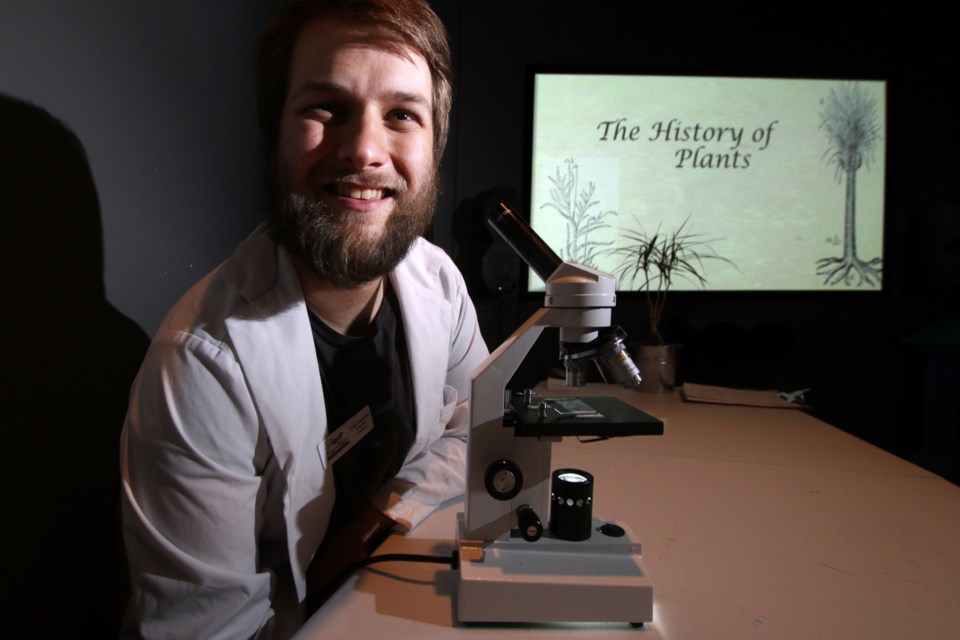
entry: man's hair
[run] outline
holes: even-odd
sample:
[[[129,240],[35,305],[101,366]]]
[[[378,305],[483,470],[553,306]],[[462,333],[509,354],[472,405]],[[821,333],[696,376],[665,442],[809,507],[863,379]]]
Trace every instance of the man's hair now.
[[[434,157],[438,164],[446,143],[452,99],[452,70],[449,47],[444,26],[425,0],[297,0],[287,2],[275,19],[268,25],[259,42],[256,59],[257,103],[263,155],[268,167],[274,167],[278,148],[280,120],[289,87],[292,56],[298,38],[306,25],[320,19],[330,18],[354,25],[377,27],[388,37],[420,54],[428,64],[432,79],[432,116],[434,132]]]

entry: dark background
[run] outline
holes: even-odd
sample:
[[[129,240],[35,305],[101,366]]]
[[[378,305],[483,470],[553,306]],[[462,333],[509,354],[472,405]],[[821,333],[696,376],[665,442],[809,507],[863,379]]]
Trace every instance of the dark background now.
[[[960,343],[957,302],[960,285],[960,219],[954,83],[957,73],[953,18],[907,5],[896,13],[816,4],[760,10],[731,5],[710,9],[668,3],[483,0],[433,0],[449,31],[454,54],[457,92],[449,145],[442,166],[443,194],[431,238],[456,258],[470,286],[488,344],[495,347],[540,304],[518,291],[512,258],[481,221],[499,196],[524,206],[526,68],[540,64],[632,67],[654,72],[885,78],[889,80],[887,139],[887,245],[883,293],[862,296],[799,294],[675,294],[666,308],[666,337],[683,344],[681,381],[782,390],[809,388],[814,414],[857,436],[956,480],[960,479]],[[221,261],[257,224],[261,183],[252,74],[252,46],[277,0],[171,0],[163,3],[41,1],[0,4],[0,93],[42,106],[77,136],[51,140],[51,148],[71,149],[70,182],[43,159],[61,152],[40,150],[32,187],[51,197],[22,199],[24,203],[53,202],[44,210],[4,205],[4,357],[9,378],[3,404],[14,409],[4,483],[18,496],[9,509],[26,546],[33,535],[35,555],[19,554],[15,573],[34,571],[34,591],[23,596],[40,610],[65,578],[84,574],[75,557],[105,572],[123,571],[108,544],[100,563],[70,530],[110,536],[116,495],[101,496],[100,486],[116,486],[116,441],[130,380],[150,334],[183,291]],[[546,335],[524,363],[520,377],[535,381],[556,364],[556,347]],[[614,318],[631,334],[642,333],[646,311],[642,298],[622,295]],[[11,166],[27,167],[13,152],[12,135],[27,124],[14,118],[5,123],[0,149]],[[10,171],[5,190],[24,183]],[[37,628],[57,622],[37,612]],[[74,597],[77,612],[93,607]],[[79,289],[78,264],[89,289]],[[56,495],[72,509],[57,508]],[[77,232],[80,215],[89,227]]]
[[[433,1],[449,30],[454,56],[457,89],[450,141],[442,167],[443,194],[431,238],[454,256],[471,285],[488,343],[499,344],[539,303],[517,292],[512,258],[487,231],[481,217],[495,199],[507,195],[518,207],[525,203],[526,75],[529,65],[617,66],[654,72],[888,78],[886,291],[864,296],[800,294],[675,294],[666,308],[666,337],[683,344],[681,381],[789,390],[809,387],[817,416],[890,450],[909,457],[922,447],[924,428],[933,427],[948,435],[957,432],[956,301],[960,270],[956,129],[949,86],[956,74],[954,35],[947,16],[929,12],[889,13],[813,5],[789,13],[726,6],[706,9],[647,2],[493,1]],[[101,204],[106,299],[151,335],[179,294],[228,255],[259,220],[260,179],[253,93],[252,46],[277,0],[144,3],[103,0],[87,7],[63,0],[3,4],[0,8],[0,92],[40,104],[71,127],[86,149]],[[645,304],[634,296],[622,296],[615,317],[632,336],[642,333]],[[534,377],[553,364],[555,347],[538,346],[524,368]],[[932,448],[949,462],[958,459],[958,441],[953,435]]]
[[[459,86],[453,133],[445,164],[447,207],[456,210],[453,220],[441,217],[435,226],[435,240],[452,251],[470,283],[488,342],[498,345],[539,303],[537,298],[521,295],[509,269],[494,281],[507,291],[498,291],[483,276],[484,259],[499,251],[479,221],[497,197],[516,198],[515,205],[525,205],[526,75],[529,65],[613,66],[650,72],[880,78],[889,80],[887,138],[887,226],[884,293],[864,295],[672,293],[664,314],[667,339],[682,343],[680,380],[737,387],[788,390],[809,388],[814,414],[860,437],[957,479],[960,380],[956,300],[960,283],[960,211],[957,198],[957,138],[947,94],[956,71],[954,47],[943,16],[894,15],[842,8],[805,6],[802,13],[692,8],[649,3],[563,2],[434,3],[451,31]],[[630,333],[644,334],[646,307],[643,297],[622,295],[614,317]],[[540,342],[518,375],[534,379],[555,364],[556,348]]]

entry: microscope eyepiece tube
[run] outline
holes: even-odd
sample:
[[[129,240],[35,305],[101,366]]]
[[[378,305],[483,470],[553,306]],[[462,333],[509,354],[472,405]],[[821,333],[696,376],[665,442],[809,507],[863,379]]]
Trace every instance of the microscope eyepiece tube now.
[[[543,240],[540,236],[505,203],[501,202],[498,210],[491,213],[489,222],[498,233],[537,275],[545,282],[562,263],[561,259]]]

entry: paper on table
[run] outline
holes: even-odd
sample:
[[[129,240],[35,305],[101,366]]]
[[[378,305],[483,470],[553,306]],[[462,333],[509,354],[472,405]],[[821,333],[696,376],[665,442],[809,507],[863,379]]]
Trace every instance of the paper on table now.
[[[788,401],[783,398],[778,390],[754,390],[738,389],[716,386],[685,383],[680,391],[684,400],[691,402],[697,402],[779,408],[798,409],[807,408],[802,402]]]

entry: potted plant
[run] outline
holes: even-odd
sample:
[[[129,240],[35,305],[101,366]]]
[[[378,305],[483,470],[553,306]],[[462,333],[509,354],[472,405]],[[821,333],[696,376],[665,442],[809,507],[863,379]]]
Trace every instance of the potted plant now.
[[[676,364],[679,345],[668,343],[660,331],[664,308],[669,290],[678,279],[690,281],[701,287],[707,282],[704,272],[704,263],[709,260],[719,260],[732,265],[731,261],[715,253],[711,246],[711,241],[688,230],[689,216],[673,232],[664,232],[659,223],[654,233],[648,234],[635,218],[637,229],[623,231],[625,243],[621,241],[620,246],[607,250],[608,254],[621,260],[614,272],[622,285],[627,284],[645,293],[648,305],[649,340],[642,343],[634,358],[640,370],[643,381],[639,387],[640,391],[663,392],[673,391],[676,381]]]

